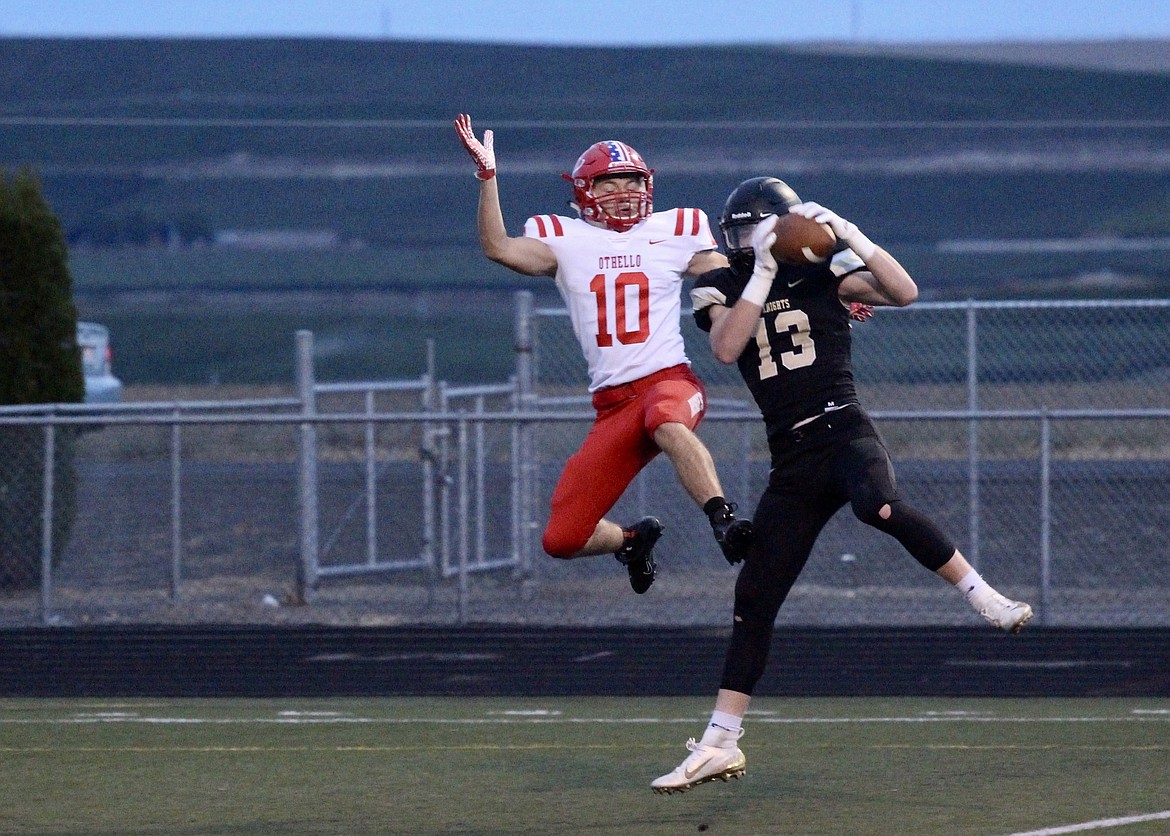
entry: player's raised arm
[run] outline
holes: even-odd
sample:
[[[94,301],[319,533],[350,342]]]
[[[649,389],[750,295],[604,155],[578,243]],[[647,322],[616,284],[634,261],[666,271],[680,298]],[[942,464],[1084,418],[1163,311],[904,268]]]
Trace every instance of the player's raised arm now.
[[[777,215],[768,215],[753,229],[751,240],[754,256],[753,271],[740,297],[731,308],[716,307],[711,311],[712,326],[709,337],[712,352],[721,363],[734,363],[757,332],[761,311],[768,297],[778,266],[771,252],[771,247],[776,238],[775,230]]]
[[[482,250],[489,259],[524,275],[555,275],[557,267],[556,257],[551,249],[541,241],[532,238],[508,236],[499,200],[493,132],[486,129],[482,142],[475,137],[469,114],[460,114],[454,122],[458,137],[477,166],[476,176],[480,183],[480,195],[477,213],[477,228]]]
[[[866,270],[847,275],[839,287],[839,295],[844,301],[887,306],[906,306],[914,302],[918,295],[917,285],[902,265],[884,249],[876,245],[851,222],[847,221],[832,211],[814,202],[805,202],[789,208],[792,212],[830,226],[838,238],[853,250],[865,264]]]

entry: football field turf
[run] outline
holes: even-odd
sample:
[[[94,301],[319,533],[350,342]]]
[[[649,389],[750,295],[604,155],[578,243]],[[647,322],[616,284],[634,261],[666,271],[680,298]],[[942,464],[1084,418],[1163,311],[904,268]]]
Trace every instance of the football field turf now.
[[[0,833],[43,834],[568,834],[1053,834],[1069,832],[1170,833],[1170,701],[1162,699],[757,698],[746,724],[747,775],[740,781],[707,784],[677,796],[654,795],[648,783],[683,760],[686,738],[700,734],[712,707],[708,698],[551,697],[514,698],[0,700]]]

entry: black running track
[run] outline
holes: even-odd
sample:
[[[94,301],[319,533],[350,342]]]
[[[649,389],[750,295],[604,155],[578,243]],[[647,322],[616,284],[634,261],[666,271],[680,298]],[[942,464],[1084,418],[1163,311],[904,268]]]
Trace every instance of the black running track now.
[[[573,630],[523,627],[401,628],[274,627],[136,627],[0,629],[0,697],[189,697],[709,695],[715,692],[727,639],[726,630],[634,627]],[[1078,629],[1033,627],[1016,637],[976,628],[782,628],[777,631],[768,670],[756,694],[783,696],[1066,696],[1170,697],[1170,628]]]

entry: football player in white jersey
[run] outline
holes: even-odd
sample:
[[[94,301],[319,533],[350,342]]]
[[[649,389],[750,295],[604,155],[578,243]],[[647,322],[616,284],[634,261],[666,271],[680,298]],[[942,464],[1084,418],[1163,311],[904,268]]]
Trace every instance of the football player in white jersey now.
[[[480,190],[477,218],[481,247],[488,258],[522,274],[555,278],[587,362],[596,420],[579,450],[566,463],[552,497],[550,518],[541,541],[546,552],[557,559],[612,554],[627,568],[634,592],[645,593],[657,572],[651,551],[663,528],[656,517],[646,517],[625,528],[604,517],[641,469],[663,451],[675,466],[682,486],[707,515],[724,556],[731,564],[741,561],[752,536],[751,522],[734,516],[735,506],[725,500],[711,455],[694,431],[706,411],[705,389],[689,367],[680,330],[680,302],[683,278],[728,265],[713,239],[705,213],[696,208],[653,212],[653,174],[636,150],[620,141],[597,142],[583,153],[569,175],[578,217],[541,214],[528,219],[522,237],[509,237],[500,208],[493,131],[484,131],[482,142],[475,137],[468,114],[454,120],[458,137],[476,164]]]

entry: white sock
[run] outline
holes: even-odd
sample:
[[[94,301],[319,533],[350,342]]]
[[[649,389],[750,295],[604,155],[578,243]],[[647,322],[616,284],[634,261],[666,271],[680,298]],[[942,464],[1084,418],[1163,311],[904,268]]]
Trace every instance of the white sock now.
[[[728,713],[715,710],[700,742],[704,745],[709,745],[726,748],[733,747],[741,735],[742,718]]]
[[[983,609],[995,593],[994,589],[972,568],[955,586],[960,591],[975,610]]]

